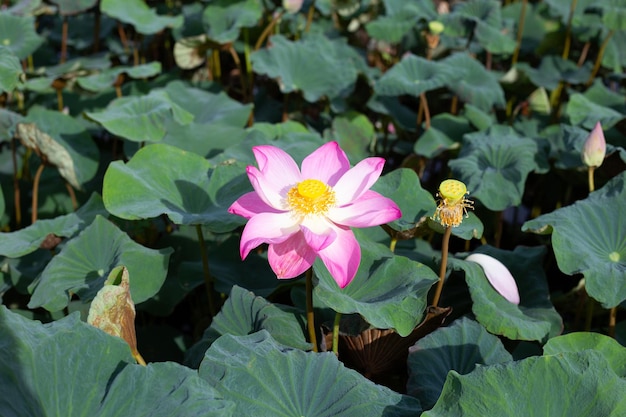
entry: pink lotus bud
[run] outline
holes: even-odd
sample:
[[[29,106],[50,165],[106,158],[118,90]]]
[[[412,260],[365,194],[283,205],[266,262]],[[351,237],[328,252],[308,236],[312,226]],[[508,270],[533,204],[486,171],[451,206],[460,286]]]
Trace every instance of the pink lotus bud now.
[[[301,8],[303,3],[303,0],[283,0],[282,4],[287,13],[294,14],[298,12]]]
[[[582,153],[582,159],[585,164],[590,167],[599,167],[602,163],[605,157],[606,151],[606,142],[600,122],[597,122],[595,126],[587,138],[583,146]]]

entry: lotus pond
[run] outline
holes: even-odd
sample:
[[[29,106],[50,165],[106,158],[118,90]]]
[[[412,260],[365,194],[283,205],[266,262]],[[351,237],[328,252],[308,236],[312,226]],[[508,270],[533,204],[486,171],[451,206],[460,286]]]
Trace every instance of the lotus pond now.
[[[544,416],[626,416],[626,236],[626,0],[466,0],[226,0],[146,2],[142,0],[6,0],[0,15],[0,416],[14,416]]]

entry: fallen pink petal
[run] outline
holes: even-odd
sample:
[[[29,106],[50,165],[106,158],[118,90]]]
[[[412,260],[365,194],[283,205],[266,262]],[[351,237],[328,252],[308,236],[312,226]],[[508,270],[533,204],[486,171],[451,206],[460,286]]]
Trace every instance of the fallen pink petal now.
[[[478,263],[483,269],[486,277],[494,289],[508,301],[516,305],[520,303],[520,298],[518,289],[514,278],[506,266],[496,259],[488,255],[482,254],[471,254],[464,260]]]
[[[303,159],[301,170],[287,152],[268,144],[252,148],[259,168],[250,165],[246,171],[255,191],[243,195],[230,206],[229,212],[249,219],[242,234],[240,245],[241,257],[245,258],[252,249],[264,243],[269,244],[269,264],[279,279],[294,278],[310,268],[317,257],[321,259],[339,286],[343,288],[351,282],[357,272],[361,256],[360,247],[350,227],[373,227],[401,218],[401,212],[395,202],[369,189],[379,177],[385,162],[383,158],[373,157],[365,159],[351,168],[345,153],[336,142],[328,142]]]

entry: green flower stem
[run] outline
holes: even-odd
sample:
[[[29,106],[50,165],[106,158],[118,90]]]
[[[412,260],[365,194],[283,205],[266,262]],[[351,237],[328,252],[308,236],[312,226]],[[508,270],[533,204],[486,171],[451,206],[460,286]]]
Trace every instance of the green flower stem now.
[[[587,87],[592,84],[600,68],[603,56],[609,41],[615,32],[611,29],[607,35],[599,50],[594,66],[593,70],[586,84]]]
[[[272,31],[274,27],[280,20],[283,14],[282,12],[273,17],[273,18],[266,28],[263,31],[259,37],[255,45],[254,50],[256,51],[260,49],[263,44],[263,43]]]
[[[31,224],[34,224],[37,219],[38,214],[37,210],[38,202],[38,191],[40,179],[42,173],[44,168],[45,168],[45,164],[42,162],[38,168],[34,177],[33,182],[33,191],[31,217]]]
[[[338,349],[339,333],[341,314],[342,313],[336,312],[333,326],[332,345],[332,351],[337,357],[338,355]]]
[[[221,72],[220,51],[217,49],[213,49],[212,54],[212,70],[213,80],[217,82],[221,82]]]
[[[242,90],[242,95],[245,102],[247,97],[248,91],[246,75],[242,67],[239,57],[232,44],[231,43],[228,50],[240,74],[240,79]]]
[[[577,0],[571,0],[570,7],[570,12],[568,17],[568,21],[566,31],[564,47],[562,55],[562,59],[568,59],[571,45],[571,29],[573,16],[577,5]]]
[[[516,43],[516,47],[511,62],[511,66],[515,66],[517,62],[519,56],[519,52],[520,52],[523,33],[525,22],[525,17],[527,6],[528,0],[522,0],[522,7],[519,18],[518,25],[518,29]]]
[[[398,238],[391,238],[390,244],[389,247],[392,252],[395,252],[395,248],[398,240],[396,239]]]
[[[204,239],[202,229],[200,224],[195,224],[196,229],[200,247],[201,257],[203,268],[203,273],[208,299],[209,312],[213,318],[217,313],[217,309],[215,304],[214,291],[214,285],[213,280],[209,272],[208,258],[207,251]]]
[[[588,177],[589,191],[590,193],[594,191],[595,190],[594,177],[595,166],[591,166],[589,167],[588,168]]]
[[[313,352],[318,352],[317,341],[315,329],[314,317],[313,304],[313,285],[312,281],[313,273],[312,268],[309,268],[306,272],[305,277],[306,275],[306,288],[306,308],[307,326],[309,335],[309,339],[313,346]]]
[[[445,230],[442,243],[442,256],[440,269],[439,280],[433,300],[432,306],[438,307],[439,300],[441,295],[446,273],[449,243],[450,238],[451,234],[452,228],[448,226]]]
[[[611,337],[615,338],[616,317],[617,315],[617,307],[614,307],[610,309],[609,314],[609,322],[608,335]]]
[[[308,11],[306,24],[305,29],[305,33],[308,33],[313,20],[315,8],[315,0],[313,0]]]

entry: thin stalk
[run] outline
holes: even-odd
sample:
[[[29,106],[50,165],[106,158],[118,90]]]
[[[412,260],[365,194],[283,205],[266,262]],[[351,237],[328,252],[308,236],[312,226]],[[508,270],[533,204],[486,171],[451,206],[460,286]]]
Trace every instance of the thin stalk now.
[[[452,228],[448,226],[445,230],[442,243],[442,256],[440,269],[439,280],[433,300],[432,305],[437,307],[440,299],[445,278],[446,271],[447,267],[447,263],[449,243],[450,238],[451,234]]]
[[[68,17],[64,15],[63,19],[62,28],[62,36],[61,51],[60,62],[63,63],[66,61],[67,55],[67,49],[68,27]]]
[[[517,62],[519,55],[523,35],[523,31],[525,23],[525,17],[528,0],[522,0],[522,7],[518,22],[518,30],[516,42],[516,47],[511,62],[511,66],[515,66]]]
[[[599,50],[594,66],[593,70],[585,86],[590,86],[593,82],[599,70],[603,56],[607,46],[610,39],[615,32],[611,29],[607,35]]]
[[[14,201],[16,224],[17,229],[21,228],[21,201],[20,203],[21,195],[19,183],[19,176],[17,164],[16,145],[16,139],[12,139],[11,142],[12,158],[14,174],[13,176],[14,188]]]
[[[306,308],[307,326],[309,335],[309,339],[313,346],[313,352],[318,352],[317,342],[314,319],[313,300],[313,284],[312,280],[313,272],[311,267],[306,272],[305,276],[306,304]]]
[[[72,203],[73,210],[76,211],[78,207],[78,205],[75,193],[71,185],[67,182],[65,184]]]
[[[143,366],[147,366],[147,365],[145,361],[139,352],[135,351],[134,353],[133,351],[133,356],[138,364],[142,365]]]
[[[573,17],[577,4],[577,0],[571,0],[570,6],[570,10],[568,18],[564,47],[562,55],[562,59],[568,59],[571,46],[571,29]]]
[[[203,273],[208,300],[209,312],[213,318],[217,313],[217,309],[215,304],[214,295],[214,286],[213,281],[210,275],[209,268],[207,251],[206,246],[204,239],[202,230],[201,225],[197,224],[196,229],[200,247],[201,257],[203,268]]]
[[[396,245],[398,240],[396,239],[398,238],[391,238],[390,244],[389,247],[392,252],[396,251],[395,250]]]
[[[63,98],[62,89],[58,88],[55,88],[56,92],[58,105],[58,111],[62,112],[64,107],[64,103]]]
[[[332,351],[337,357],[338,355],[338,349],[339,333],[341,314],[342,313],[336,312],[335,315],[333,327],[332,344]]]
[[[429,107],[427,99],[425,94],[424,92],[420,94],[420,108],[423,108],[424,113],[424,117],[426,126],[426,130],[430,129],[431,123],[431,121]]]
[[[499,211],[497,212],[496,221],[496,226],[494,240],[494,244],[496,248],[500,248],[503,231],[503,211]]]
[[[305,29],[305,33],[308,33],[313,20],[315,8],[315,0],[313,0],[311,3],[310,7],[307,14],[307,19]]]
[[[609,314],[609,322],[608,335],[611,337],[615,338],[616,317],[617,315],[617,307],[614,307],[610,309]]]
[[[272,18],[272,19],[268,25],[263,31],[259,37],[255,45],[254,49],[255,51],[260,49],[266,39],[270,34],[277,23],[280,19],[282,17],[283,13],[281,12]]]
[[[42,162],[38,168],[35,175],[33,182],[33,192],[32,205],[31,224],[34,224],[36,222],[38,213],[37,214],[38,198],[38,190],[39,186],[40,178],[45,167],[45,164]]]
[[[239,57],[232,44],[229,46],[229,51],[238,70],[240,74],[240,81],[242,85],[242,95],[245,102],[247,95],[247,90],[248,92],[246,76],[242,67]]]
[[[595,190],[594,177],[595,166],[590,166],[588,169],[588,179],[589,191],[590,193],[594,191]]]
[[[221,81],[221,66],[219,50],[217,49],[213,49],[212,56],[212,66],[213,79],[219,82]]]
[[[581,67],[584,63],[588,54],[589,50],[591,46],[591,42],[587,41],[584,45],[580,56],[578,61],[577,64],[578,67]]]

